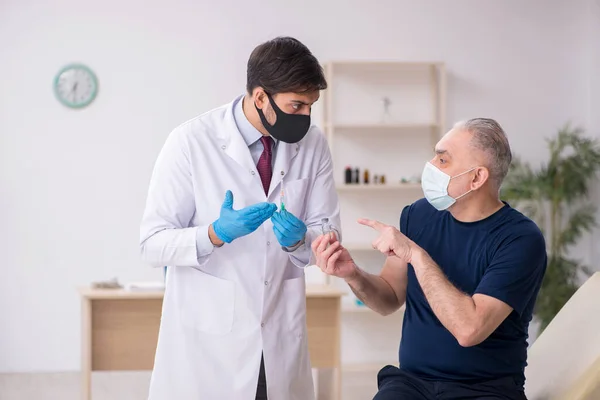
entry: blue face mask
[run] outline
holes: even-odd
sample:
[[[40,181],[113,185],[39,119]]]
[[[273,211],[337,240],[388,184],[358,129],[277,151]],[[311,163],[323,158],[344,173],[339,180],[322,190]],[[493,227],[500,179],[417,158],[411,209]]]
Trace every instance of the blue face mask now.
[[[448,187],[451,179],[461,176],[477,168],[476,166],[462,173],[452,177],[442,171],[429,162],[427,162],[423,171],[421,182],[424,195],[430,204],[438,210],[446,210],[458,200],[472,191],[470,190],[463,194],[455,198],[451,197],[448,193]]]

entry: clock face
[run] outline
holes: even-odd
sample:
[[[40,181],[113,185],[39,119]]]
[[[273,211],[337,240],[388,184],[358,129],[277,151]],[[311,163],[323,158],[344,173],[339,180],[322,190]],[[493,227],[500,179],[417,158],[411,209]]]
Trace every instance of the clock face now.
[[[97,93],[98,87],[97,79],[94,73],[86,66],[78,64],[72,64],[61,69],[54,79],[54,91],[57,98],[64,105],[71,108],[81,108],[90,104],[95,98]]]

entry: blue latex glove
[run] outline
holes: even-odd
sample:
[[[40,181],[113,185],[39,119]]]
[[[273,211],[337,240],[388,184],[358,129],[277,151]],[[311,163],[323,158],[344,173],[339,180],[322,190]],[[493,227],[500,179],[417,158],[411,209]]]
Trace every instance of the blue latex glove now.
[[[270,220],[273,222],[273,229],[277,239],[282,246],[288,247],[292,247],[302,240],[305,236],[307,229],[306,225],[298,218],[286,210],[281,210],[281,211],[274,213]]]
[[[231,191],[227,191],[225,197],[220,213],[220,217],[212,224],[216,236],[224,242],[229,243],[238,238],[249,234],[253,232],[265,221],[271,217],[278,207],[274,204],[265,202],[255,204],[239,210],[233,210],[233,195]]]

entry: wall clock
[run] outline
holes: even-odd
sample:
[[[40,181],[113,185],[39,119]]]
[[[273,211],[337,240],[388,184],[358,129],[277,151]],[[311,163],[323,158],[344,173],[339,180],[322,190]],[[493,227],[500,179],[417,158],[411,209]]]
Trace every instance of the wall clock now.
[[[69,64],[60,70],[55,77],[54,82],[54,93],[58,100],[64,105],[70,108],[83,108],[90,104],[96,97],[98,89],[98,82],[96,76],[92,70],[86,66],[81,64]]]

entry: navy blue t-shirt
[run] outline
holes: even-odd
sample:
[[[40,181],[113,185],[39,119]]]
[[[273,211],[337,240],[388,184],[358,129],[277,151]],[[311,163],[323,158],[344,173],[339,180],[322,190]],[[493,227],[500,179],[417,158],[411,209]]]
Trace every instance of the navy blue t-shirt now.
[[[443,271],[447,278],[460,290],[469,295],[480,293],[499,299],[513,308],[512,312],[488,338],[478,345],[464,348],[441,323],[432,311],[416,277],[413,267],[409,263],[406,304],[399,355],[400,368],[428,380],[473,382],[512,376],[520,384],[524,384],[524,369],[526,365],[528,329],[536,299],[546,267],[547,259],[544,236],[534,222],[507,204],[494,214],[480,221],[468,223],[458,221],[447,211],[437,211],[424,198],[403,209],[400,220],[400,231],[425,250]]]

